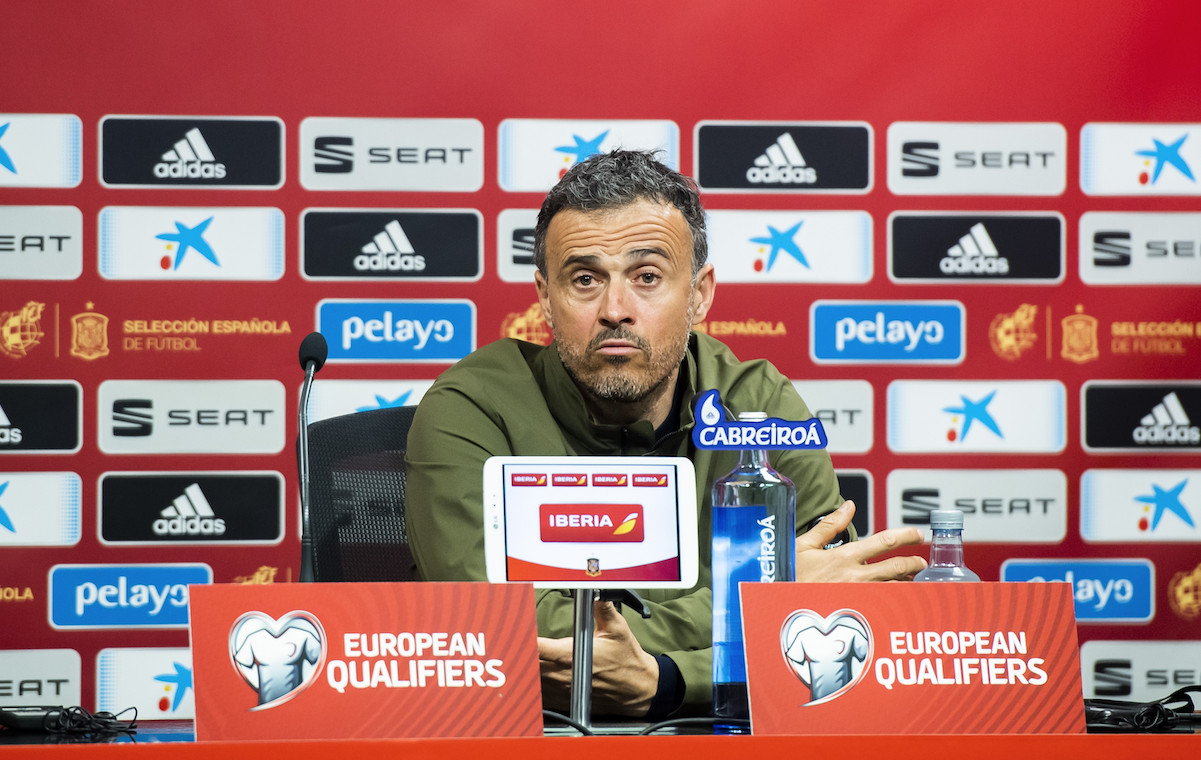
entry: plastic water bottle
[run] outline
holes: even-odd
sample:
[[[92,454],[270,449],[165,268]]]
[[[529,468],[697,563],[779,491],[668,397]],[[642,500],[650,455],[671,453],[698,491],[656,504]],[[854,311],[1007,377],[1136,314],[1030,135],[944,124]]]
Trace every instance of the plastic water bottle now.
[[[737,468],[713,483],[712,496],[713,669],[715,715],[720,718],[749,719],[741,609],[738,582],[743,581],[768,582],[791,581],[795,579],[795,487],[791,481],[771,468],[765,450],[742,450]],[[765,412],[740,413],[738,421],[759,421],[767,419]]]
[[[963,528],[963,514],[959,509],[932,510],[930,517],[932,536],[929,566],[914,577],[914,581],[931,582],[980,582],[979,576],[965,566],[963,552],[962,534]]]

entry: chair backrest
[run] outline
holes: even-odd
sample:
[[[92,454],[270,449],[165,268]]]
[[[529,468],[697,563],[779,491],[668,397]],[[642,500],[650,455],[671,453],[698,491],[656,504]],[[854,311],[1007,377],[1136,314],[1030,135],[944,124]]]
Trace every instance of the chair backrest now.
[[[415,564],[408,544],[405,517],[405,455],[407,435],[416,407],[396,407],[354,413],[317,421],[309,425],[310,513],[314,580],[321,582],[360,581],[407,581],[416,579]]]

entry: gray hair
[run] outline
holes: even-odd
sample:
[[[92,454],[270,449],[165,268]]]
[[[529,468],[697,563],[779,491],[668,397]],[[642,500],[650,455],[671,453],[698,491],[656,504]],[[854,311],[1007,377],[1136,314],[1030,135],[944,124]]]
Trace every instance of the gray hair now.
[[[704,212],[697,187],[692,179],[669,168],[656,159],[656,152],[616,150],[609,153],[597,154],[572,166],[557,184],[549,191],[537,218],[534,239],[534,262],[539,272],[547,277],[546,237],[550,222],[557,213],[565,209],[589,212],[622,208],[639,200],[646,199],[677,207],[690,228],[693,244],[692,275],[696,275],[707,260],[707,239]]]

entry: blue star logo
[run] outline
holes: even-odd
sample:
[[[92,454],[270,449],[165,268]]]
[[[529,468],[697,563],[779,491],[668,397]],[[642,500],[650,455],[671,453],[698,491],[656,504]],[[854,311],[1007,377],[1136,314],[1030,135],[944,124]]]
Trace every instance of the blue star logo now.
[[[572,136],[575,145],[557,146],[554,151],[575,155],[573,163],[577,163],[601,152],[601,144],[610,132],[606,130],[591,140],[586,140],[577,135]]]
[[[768,225],[768,235],[750,238],[751,242],[769,246],[770,250],[765,270],[770,272],[780,252],[785,252],[806,268],[810,268],[806,258],[794,238],[803,223],[803,219],[790,228],[782,231],[772,226]]]
[[[197,225],[190,228],[178,221],[174,223],[177,231],[173,233],[163,233],[156,236],[156,238],[177,243],[178,247],[175,255],[173,269],[177,270],[181,264],[187,252],[192,249],[215,265],[220,266],[215,254],[209,244],[204,240],[203,236],[214,217],[210,217]]]
[[[179,706],[189,689],[193,688],[192,670],[175,661],[173,665],[176,672],[163,674],[154,677],[154,680],[175,685],[176,689],[171,707],[173,713]]]
[[[1150,181],[1153,185],[1159,178],[1165,165],[1173,166],[1191,181],[1196,181],[1187,163],[1180,154],[1180,149],[1188,136],[1188,132],[1173,143],[1166,144],[1153,137],[1154,149],[1134,151],[1138,155],[1155,160],[1155,167]]]
[[[2,166],[14,174],[18,173],[14,164],[8,153],[0,146],[0,166]],[[2,138],[7,131],[11,123],[10,122],[0,126],[0,138]]]
[[[0,526],[15,534],[15,528],[9,516],[2,506],[0,506]],[[0,483],[0,496],[2,496],[9,484],[9,482]]]
[[[1180,495],[1189,480],[1186,478],[1171,489],[1163,489],[1158,485],[1152,484],[1153,494],[1136,496],[1135,500],[1155,507],[1150,528],[1153,532],[1160,522],[1165,512],[1171,512],[1180,518],[1188,527],[1195,527],[1195,523],[1180,500]]]
[[[375,396],[376,406],[365,406],[359,407],[354,411],[359,412],[368,411],[376,409],[389,408],[395,408],[404,406],[412,392],[411,388],[393,400],[389,400],[385,397],[377,394]]]
[[[959,395],[963,405],[956,407],[944,407],[942,411],[954,414],[963,414],[964,422],[958,436],[958,440],[965,440],[968,433],[973,423],[978,421],[994,433],[1000,438],[1004,437],[996,422],[987,410],[987,406],[991,403],[997,391],[995,390],[977,401],[973,401],[964,395]]]

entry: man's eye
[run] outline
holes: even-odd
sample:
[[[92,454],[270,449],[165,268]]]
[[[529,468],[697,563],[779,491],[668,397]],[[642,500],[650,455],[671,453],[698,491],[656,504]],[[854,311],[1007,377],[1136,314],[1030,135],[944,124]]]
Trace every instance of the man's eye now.
[[[657,282],[660,276],[652,272],[644,272],[639,275],[638,278],[643,284],[653,284]]]
[[[592,284],[594,279],[592,275],[586,274],[579,274],[575,279],[576,284],[582,286],[588,287]]]

